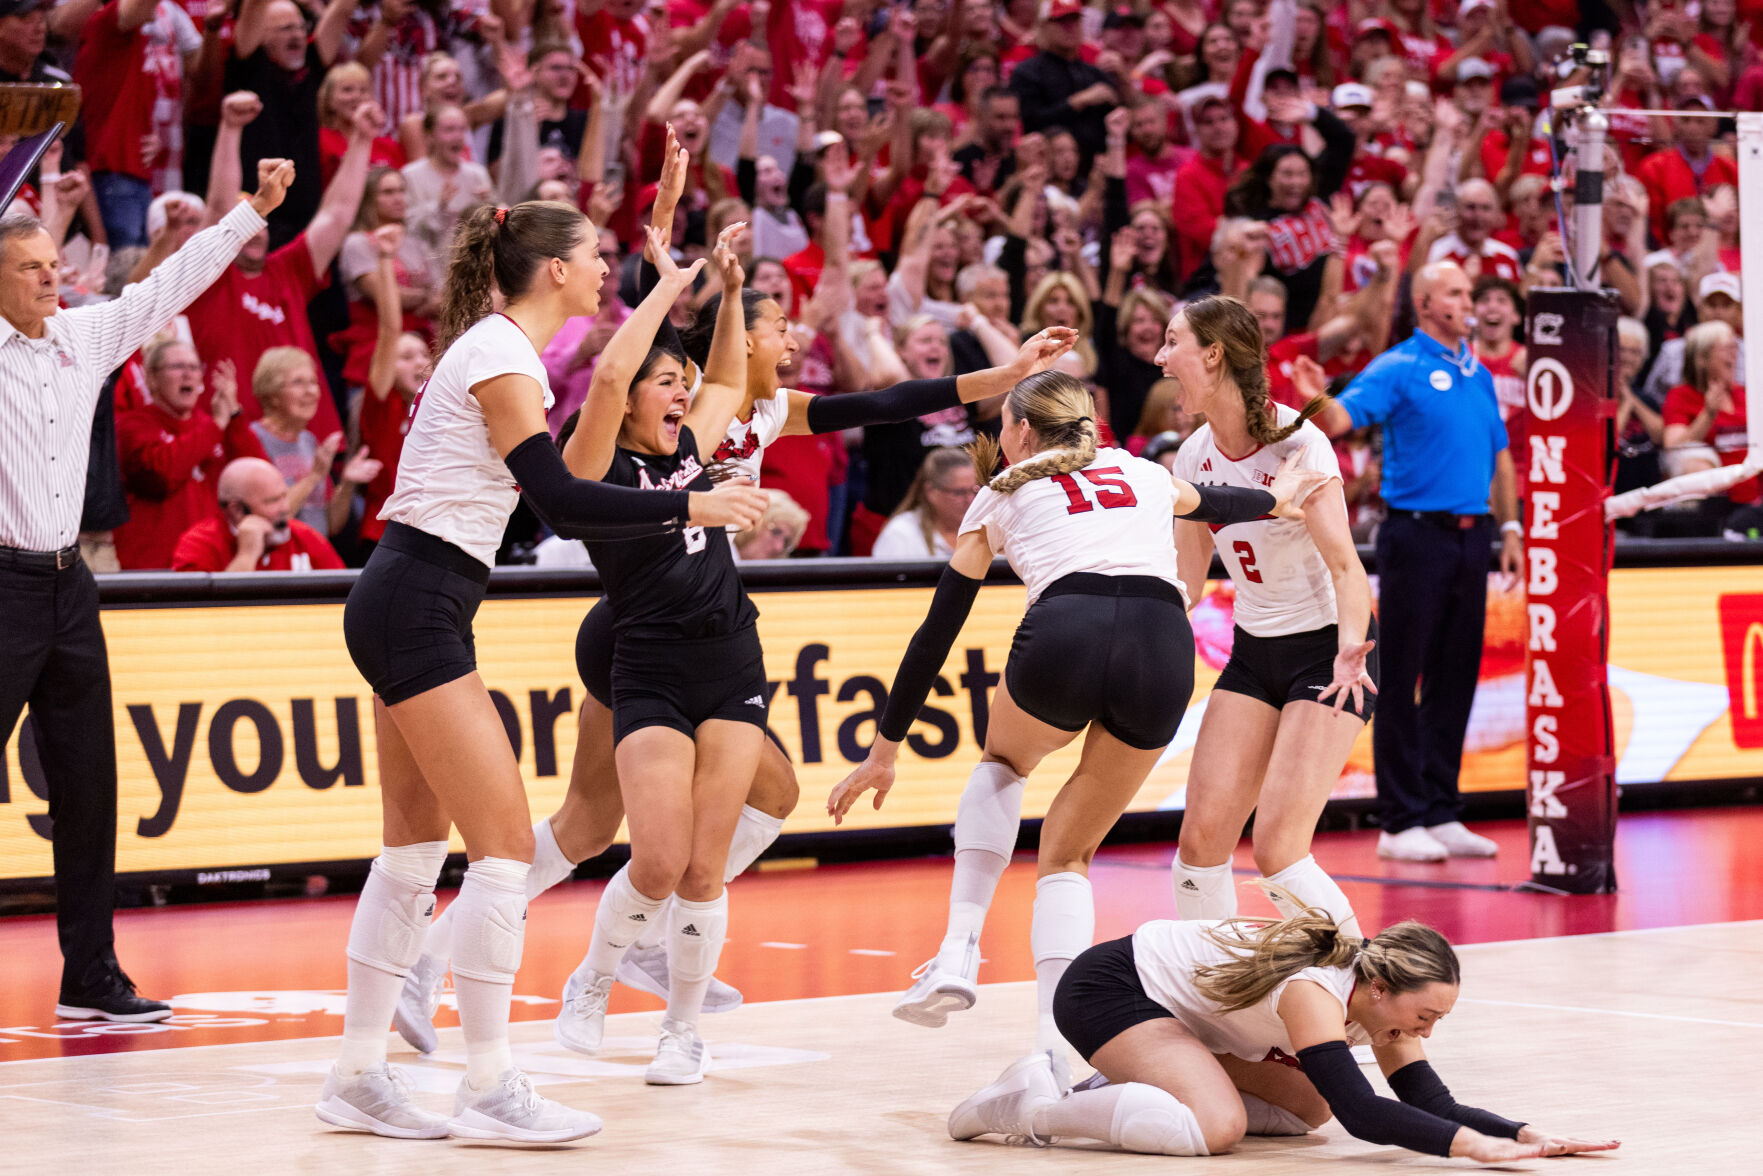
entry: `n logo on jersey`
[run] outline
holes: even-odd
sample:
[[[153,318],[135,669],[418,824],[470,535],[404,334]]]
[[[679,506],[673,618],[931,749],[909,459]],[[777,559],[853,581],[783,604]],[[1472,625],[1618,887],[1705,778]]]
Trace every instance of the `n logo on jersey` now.
[[[749,458],[761,449],[754,429],[748,428],[743,439],[737,447],[731,438],[725,438],[713,453],[713,464],[731,460],[743,460]]]

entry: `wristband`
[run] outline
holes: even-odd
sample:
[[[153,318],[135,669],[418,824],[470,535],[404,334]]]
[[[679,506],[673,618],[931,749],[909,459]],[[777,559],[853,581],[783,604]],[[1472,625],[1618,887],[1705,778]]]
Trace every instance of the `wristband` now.
[[[1511,533],[1517,534],[1522,538],[1523,528],[1522,523],[1516,520],[1508,520],[1502,524],[1500,529],[1502,534]]]

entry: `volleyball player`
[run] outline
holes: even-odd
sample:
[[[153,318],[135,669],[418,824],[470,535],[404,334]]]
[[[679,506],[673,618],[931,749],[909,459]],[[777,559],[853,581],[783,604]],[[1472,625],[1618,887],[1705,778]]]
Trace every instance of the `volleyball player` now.
[[[1022,378],[1051,364],[1077,341],[1075,330],[1051,327],[1025,342],[1012,364],[956,377],[908,381],[872,392],[818,396],[780,387],[778,369],[797,348],[781,305],[751,289],[741,291],[740,304],[746,339],[742,399],[712,457],[712,477],[747,476],[757,483],[764,450],[781,436],[824,433],[914,418],[1002,394]],[[569,878],[576,864],[602,853],[612,844],[624,815],[615,757],[610,676],[613,657],[612,610],[603,602],[591,609],[578,637],[577,663],[587,694],[578,719],[578,737],[568,792],[558,812],[534,825],[535,859],[528,881],[529,898]],[[800,798],[794,769],[782,747],[769,739],[761,747],[758,767],[737,819],[725,866],[726,882],[738,877],[773,843]],[[451,915],[444,911],[433,927],[396,1012],[395,1023],[407,1042],[424,1053],[434,1050],[438,1040],[431,1022],[447,967]],[[632,945],[615,972],[616,980],[668,1000],[671,996],[665,929],[669,919],[661,917]],[[572,983],[555,1031],[562,1045],[590,1055],[598,1052],[605,1004],[601,993]],[[704,368],[723,296],[712,294],[682,339],[664,317],[657,331],[657,343]],[[670,133],[652,224],[670,231],[689,160]],[[725,1012],[741,1004],[741,993],[711,977],[702,1011]],[[655,270],[645,254],[639,287],[653,287]],[[834,190],[828,201],[844,199]]]
[[[1097,1078],[1062,1096],[1044,1053],[1028,1055],[953,1112],[948,1129],[956,1140],[998,1133],[1043,1146],[1062,1138],[1097,1140],[1142,1153],[1198,1157],[1227,1151],[1245,1135],[1301,1135],[1335,1117],[1354,1136],[1371,1143],[1488,1163],[1616,1149],[1620,1143],[1569,1138],[1456,1102],[1425,1058],[1424,1042],[1458,999],[1461,967],[1451,946],[1437,931],[1409,920],[1365,940],[1349,933],[1319,910],[1309,909],[1277,923],[1150,921],[1128,937],[1095,946],[1078,957],[1060,983],[1054,1008],[1061,1030],[1098,1071]],[[1348,1043],[1369,1043],[1396,1099],[1377,1096],[1353,1059]],[[1274,900],[1283,909],[1295,904],[1289,893]]]
[[[566,203],[528,202],[510,209],[478,208],[459,226],[439,323],[445,353],[414,404],[395,491],[382,511],[388,529],[350,594],[343,622],[351,657],[374,691],[385,839],[356,908],[347,947],[349,983],[343,1041],[316,1112],[325,1123],[401,1138],[469,1137],[551,1142],[580,1138],[600,1129],[599,1118],[541,1098],[512,1062],[507,1027],[513,979],[520,962],[532,841],[522,778],[476,664],[471,624],[510,514],[521,492],[559,532],[586,537],[599,525],[673,535],[759,519],[764,497],[750,487],[659,494],[595,484],[571,478],[544,425],[549,383],[538,355],[569,316],[595,314],[605,269],[592,225]],[[433,892],[452,823],[459,826],[470,861],[458,900],[453,964],[468,1061],[450,1120],[415,1106],[403,1077],[385,1064],[385,1030],[434,908]],[[490,315],[493,287],[505,296],[506,313]]]
[[[1289,455],[1329,480],[1305,500],[1303,519],[1267,518],[1227,525],[1178,524],[1175,539],[1184,581],[1203,585],[1214,545],[1236,588],[1232,652],[1209,697],[1192,758],[1179,846],[1173,865],[1176,906],[1184,919],[1221,919],[1237,914],[1231,855],[1251,812],[1255,813],[1254,862],[1267,878],[1306,906],[1323,909],[1352,936],[1360,933],[1351,904],[1309,852],[1315,824],[1371,711],[1376,689],[1369,584],[1351,537],[1337,458],[1327,437],[1292,409],[1268,400],[1264,341],[1252,312],[1236,299],[1208,296],[1172,315],[1158,363],[1180,383],[1183,409],[1207,420],[1178,451],[1173,473],[1192,482],[1240,486],[1265,485]]]
[[[934,1028],[975,1002],[980,930],[996,886],[1015,844],[1025,778],[1041,760],[1088,728],[1080,762],[1053,802],[1042,826],[1031,940],[1041,1001],[1036,1049],[1048,1051],[1056,1067],[1068,1066],[1051,1010],[1059,975],[1093,938],[1094,912],[1087,870],[1096,848],[1139,789],[1179,726],[1192,689],[1194,650],[1172,537],[1174,515],[1225,523],[1294,511],[1293,501],[1323,477],[1289,460],[1267,488],[1196,487],[1120,449],[1099,449],[1094,402],[1083,383],[1059,371],[1019,381],[1006,397],[1000,442],[981,441],[974,450],[980,476],[989,478],[1000,446],[1011,467],[988,482],[971,505],[930,609],[903,658],[867,759],[830,794],[827,810],[840,822],[860,795],[873,787],[878,810],[893,782],[897,754],[957,636],[996,552],[1002,550],[1028,588],[1028,605],[991,704],[985,752],[959,802],[948,929],[937,956],[913,974],[916,982],[893,1010],[901,1019]]]

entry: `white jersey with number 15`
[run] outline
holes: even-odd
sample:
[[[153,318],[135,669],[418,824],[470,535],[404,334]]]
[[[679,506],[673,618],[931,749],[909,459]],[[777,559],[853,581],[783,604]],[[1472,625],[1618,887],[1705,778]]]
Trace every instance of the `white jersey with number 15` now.
[[[1008,495],[983,487],[961,523],[960,534],[983,529],[993,553],[1001,551],[1027,588],[1031,607],[1045,588],[1060,577],[1076,573],[1149,576],[1163,579],[1181,589],[1173,544],[1174,485],[1164,467],[1116,448],[1102,448],[1088,465],[1074,473],[1035,478]]]
[[[1235,587],[1234,624],[1256,637],[1273,637],[1319,630],[1337,622],[1334,588],[1328,568],[1302,520],[1270,517],[1211,529],[1216,548]],[[1196,485],[1214,485],[1269,489],[1287,455],[1298,452],[1300,466],[1340,478],[1339,462],[1327,437],[1308,421],[1288,439],[1235,457],[1226,454],[1216,445],[1210,425],[1202,425],[1179,447],[1174,464],[1174,475]],[[1280,428],[1295,420],[1298,412],[1284,405],[1275,405]],[[1323,493],[1340,494],[1339,486],[1324,486]]]

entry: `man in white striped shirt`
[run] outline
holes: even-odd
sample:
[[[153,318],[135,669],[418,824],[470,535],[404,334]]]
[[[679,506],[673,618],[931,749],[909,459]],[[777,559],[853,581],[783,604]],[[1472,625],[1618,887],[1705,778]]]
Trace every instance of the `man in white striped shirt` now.
[[[56,1013],[61,1018],[154,1021],[171,1016],[169,1005],[140,998],[114,955],[113,930],[117,782],[110,680],[95,580],[79,557],[78,536],[89,453],[88,436],[97,401],[108,375],[214,281],[281,202],[294,178],[294,165],[284,159],[260,161],[258,191],[111,302],[59,311],[58,251],[37,220],[23,214],[0,217],[0,462],[0,665],[0,747],[4,747],[27,704],[50,805],[59,938],[65,963]]]

